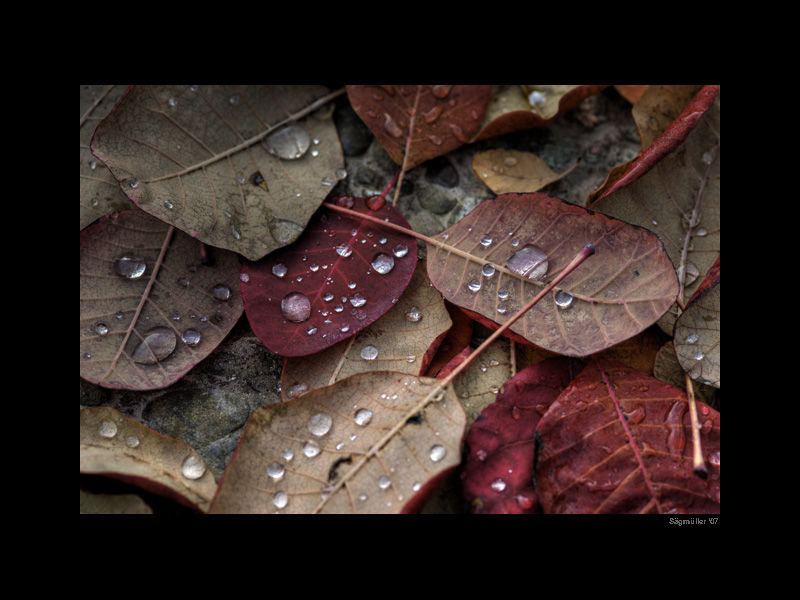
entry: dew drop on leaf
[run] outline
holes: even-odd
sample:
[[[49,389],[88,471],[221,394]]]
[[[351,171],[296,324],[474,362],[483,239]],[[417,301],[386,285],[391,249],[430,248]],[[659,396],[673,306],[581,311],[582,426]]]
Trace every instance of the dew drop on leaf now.
[[[503,479],[499,478],[497,478],[491,483],[491,487],[494,491],[501,492],[506,488],[506,483]]]
[[[133,361],[140,364],[154,364],[166,358],[175,350],[177,343],[175,334],[171,329],[164,327],[158,327],[149,331],[142,342],[134,352],[132,356]]]
[[[362,359],[370,361],[376,359],[379,353],[378,349],[374,346],[370,345],[366,345],[368,346],[363,347],[360,353]]]
[[[279,491],[274,494],[273,499],[273,503],[276,507],[280,509],[286,507],[288,503],[289,498],[287,493],[283,491]]]
[[[112,438],[117,434],[118,428],[116,424],[112,421],[107,421],[100,424],[98,431],[99,435],[104,438]]]
[[[308,440],[303,446],[303,453],[306,457],[311,458],[315,457],[320,454],[321,450],[320,446],[317,442],[313,440]]]
[[[393,256],[383,253],[379,253],[372,260],[371,264],[375,271],[382,275],[385,275],[391,272],[395,264]]]
[[[408,311],[405,316],[408,321],[413,322],[418,322],[422,319],[423,315],[421,310],[417,306],[413,306]]]
[[[294,160],[300,158],[306,153],[310,146],[311,140],[307,131],[301,126],[296,123],[270,134],[263,143],[264,148],[272,154],[286,160]]]
[[[145,273],[146,265],[142,258],[133,256],[128,256],[126,255],[117,260],[115,264],[115,272],[121,277],[129,279],[136,279],[140,277]]]
[[[508,258],[506,265],[510,270],[531,280],[541,280],[545,275],[549,266],[547,254],[539,248],[531,244],[527,244]]]
[[[378,478],[377,482],[380,489],[384,490],[389,488],[392,484],[391,480],[388,476],[384,475],[382,475]]]
[[[192,347],[197,346],[200,342],[202,338],[201,334],[196,330],[192,329],[188,329],[183,333],[182,337],[182,341],[188,346]]]
[[[373,416],[372,410],[364,409],[359,409],[355,414],[354,420],[356,424],[360,426],[364,426],[368,425],[371,420]]]
[[[198,479],[204,475],[206,471],[206,465],[199,456],[193,454],[186,457],[181,466],[181,474],[186,478],[192,480]]]
[[[311,304],[309,299],[303,294],[299,292],[292,292],[285,297],[281,303],[281,309],[285,317],[290,321],[299,323],[308,320],[311,314]]]
[[[360,293],[356,293],[350,300],[350,303],[355,307],[360,307],[366,304],[366,300]]]
[[[473,292],[478,292],[481,288],[481,282],[473,278],[468,285],[468,288]]]
[[[446,448],[442,445],[437,444],[431,447],[429,455],[431,460],[434,462],[438,462],[442,460],[446,455]]]
[[[289,390],[289,394],[290,398],[296,398],[304,394],[308,391],[308,386],[304,383],[299,382],[292,385]]]
[[[482,274],[486,277],[491,277],[495,274],[496,270],[493,264],[489,263],[488,263],[483,266],[482,270]]]
[[[569,307],[573,300],[573,295],[570,293],[563,290],[559,290],[555,295],[554,300],[556,304],[560,307],[564,308]]]
[[[399,244],[394,248],[393,252],[394,256],[398,258],[401,258],[407,255],[408,251],[408,247],[407,246],[402,244]]]
[[[322,436],[326,434],[330,431],[332,424],[332,419],[330,416],[323,413],[318,413],[311,417],[308,423],[308,428],[311,432],[313,434],[317,436]]]
[[[272,268],[272,273],[276,276],[280,278],[284,277],[288,273],[288,269],[285,265],[281,263],[276,263]]]
[[[102,322],[98,322],[94,327],[95,331],[98,335],[103,335],[107,334],[109,330],[107,324]]]
[[[218,284],[213,287],[211,292],[213,297],[218,300],[223,301],[228,301],[231,296],[231,291],[226,285],[222,284]]]

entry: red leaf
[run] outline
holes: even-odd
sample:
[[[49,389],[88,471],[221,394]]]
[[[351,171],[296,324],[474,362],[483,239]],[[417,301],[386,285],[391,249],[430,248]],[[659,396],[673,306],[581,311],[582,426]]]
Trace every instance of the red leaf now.
[[[387,312],[399,298],[411,280],[417,261],[417,244],[414,238],[328,209],[323,205],[297,242],[274,252],[258,262],[246,262],[241,270],[242,294],[248,319],[257,337],[272,351],[283,356],[303,356],[318,352],[362,330]],[[388,204],[379,210],[369,210],[364,199],[338,198],[336,202],[351,209],[410,229],[409,224],[395,208]]]
[[[554,402],[537,427],[542,447],[537,453],[537,493],[545,513],[719,513],[720,468],[720,414],[705,404],[697,403],[702,446],[708,469],[708,479],[703,480],[693,474],[691,421],[686,393],[617,362],[594,360]]]
[[[484,409],[467,436],[468,454],[461,472],[463,492],[474,513],[510,513],[515,514],[540,512],[534,488],[534,434],[541,417],[573,378],[581,364],[574,359],[556,357],[530,366],[522,370],[505,384],[496,401]]]

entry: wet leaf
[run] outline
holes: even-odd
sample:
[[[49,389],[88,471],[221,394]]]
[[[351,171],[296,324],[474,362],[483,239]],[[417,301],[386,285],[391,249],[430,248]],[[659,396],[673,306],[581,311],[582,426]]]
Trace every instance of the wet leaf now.
[[[697,406],[703,452],[709,472],[707,481],[693,474],[691,421],[686,395],[673,387],[619,363],[608,361],[593,361],[553,403],[538,425],[537,432],[541,441],[536,463],[537,493],[545,513],[719,513],[720,472],[719,468],[720,414],[702,403]]]
[[[492,86],[480,85],[410,85],[381,86],[350,85],[347,89],[348,96],[354,110],[370,129],[394,161],[408,170],[432,158],[443,155],[470,141],[481,125],[489,100]]]
[[[439,373],[451,360],[468,346],[472,338],[474,322],[466,313],[445,300],[445,305],[453,324],[439,346],[424,375],[431,377],[437,377]]]
[[[491,101],[482,125],[474,140],[481,140],[516,131],[547,125],[576,106],[584,99],[598,93],[608,86],[600,85],[539,85],[531,86],[510,85],[506,86],[495,86],[492,92]]]
[[[82,230],[98,218],[110,212],[125,210],[134,206],[120,189],[118,183],[106,166],[91,153],[90,145],[92,136],[99,122],[109,113],[120,96],[124,93],[128,86],[81,85],[80,90],[80,110],[81,114],[80,135],[80,229]]]
[[[427,367],[429,348],[451,327],[452,323],[440,294],[429,284],[425,261],[420,261],[409,285],[397,303],[380,319],[354,336],[318,353],[305,357],[286,359],[281,379],[282,397],[285,402],[310,390],[329,385],[357,373],[382,370],[418,375]]]
[[[545,298],[512,326],[511,330],[532,344],[562,355],[583,356],[597,352],[635,335],[656,321],[674,302],[678,289],[673,267],[658,238],[650,232],[541,194],[506,194],[483,202],[459,222],[434,238],[438,244],[428,244],[428,269],[431,280],[446,299],[469,311],[484,324],[503,323],[534,297],[588,242],[594,245],[597,254],[589,262],[568,276]]]
[[[164,436],[109,407],[94,407],[80,410],[80,461],[82,474],[102,475],[127,482],[150,492],[170,498],[198,511],[206,512],[218,486],[213,475],[196,452],[185,442]]]
[[[429,482],[459,464],[466,417],[450,386],[443,391],[436,380],[388,372],[378,371],[354,375],[331,386],[315,390],[290,402],[273,404],[257,410],[251,415],[236,454],[227,468],[210,513],[400,513]]]
[[[145,211],[212,246],[233,250],[254,261],[294,241],[342,173],[343,156],[333,119],[305,114],[324,103],[326,88],[319,86],[132,86],[115,109],[98,127],[92,142],[92,152],[109,167],[125,194]]]
[[[686,392],[686,380],[685,373],[677,359],[673,339],[661,346],[656,356],[653,371],[654,377],[682,391]],[[720,408],[719,394],[716,388],[696,382],[694,382],[692,387],[696,399],[717,410]]]
[[[485,408],[470,429],[466,441],[469,450],[461,471],[462,485],[465,498],[470,504],[474,513],[493,514],[514,514],[539,512],[534,485],[534,433],[541,417],[583,366],[575,359],[556,357],[525,368],[503,384],[503,389],[494,403]]]
[[[647,85],[615,85],[614,88],[622,97],[632,104],[636,104],[640,99],[643,94],[648,87]]]
[[[95,494],[81,490],[80,493],[80,514],[152,514],[152,510],[140,497],[130,494]]]
[[[200,245],[197,241],[138,209],[106,215],[81,232],[80,251],[80,377],[104,387],[143,390],[163,388],[175,382],[214,350],[235,324],[243,312],[243,304],[239,292],[239,258],[233,253],[219,249],[208,249],[209,264],[204,264]]]
[[[410,282],[417,263],[417,244],[415,238],[359,219],[338,213],[323,206],[312,219],[305,233],[295,244],[275,252],[255,263],[247,261],[242,268],[242,291],[247,317],[257,337],[272,351],[283,356],[304,356],[318,352],[354,335],[372,323],[394,306]],[[406,220],[392,205],[386,204],[379,210],[371,211],[363,199],[340,198],[335,200],[354,210],[410,229]]]
[[[533,153],[514,150],[500,149],[495,149],[476,153],[473,157],[473,170],[496,195],[511,192],[529,193],[536,192],[569,174],[577,164],[561,174],[553,172],[545,162]]]
[[[721,295],[719,277],[716,282],[692,300],[675,322],[674,341],[676,354],[681,367],[696,381],[720,389],[720,303]]]

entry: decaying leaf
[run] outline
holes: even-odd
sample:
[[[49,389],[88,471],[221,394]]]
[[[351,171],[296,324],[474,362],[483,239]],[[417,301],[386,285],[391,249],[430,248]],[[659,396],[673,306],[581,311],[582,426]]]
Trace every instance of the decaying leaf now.
[[[343,155],[333,120],[309,114],[326,102],[327,88],[321,86],[133,86],[98,127],[92,141],[92,153],[106,164],[127,196],[145,211],[212,246],[233,250],[254,261],[294,241],[337,181],[344,166]]]
[[[82,474],[102,475],[121,480],[146,490],[172,499],[198,511],[206,512],[218,486],[212,473],[200,457],[186,442],[164,436],[108,407],[94,407],[80,410],[80,470]]]
[[[464,413],[451,387],[442,389],[437,380],[383,371],[354,375],[331,386],[315,390],[289,402],[273,404],[255,411],[248,422],[237,453],[226,469],[210,513],[401,513],[428,482],[459,464],[466,421]]]
[[[541,443],[536,460],[537,494],[545,513],[720,513],[720,414],[704,404],[699,404],[698,412],[702,449],[708,469],[708,478],[704,480],[694,474],[692,432],[688,401],[683,392],[620,363],[594,360],[553,403],[538,425],[537,433]]]
[[[719,279],[717,282],[693,299],[675,322],[674,342],[677,358],[683,369],[696,381],[715,387],[720,389],[720,336],[721,316],[720,305],[721,295]]]
[[[504,323],[527,303],[589,243],[594,245],[596,254],[591,261],[568,276],[546,297],[511,327],[512,331],[534,345],[566,356],[585,356],[602,350],[635,335],[656,321],[674,302],[678,289],[673,267],[658,238],[650,232],[541,194],[506,194],[484,202],[452,227],[435,237],[428,249],[428,269],[431,280],[446,299],[471,312],[485,324]]]
[[[236,323],[244,310],[239,288],[239,259],[234,253],[219,249],[208,249],[205,261],[198,241],[138,209],[106,215],[80,233],[80,373],[83,378],[104,387],[146,390],[163,388],[176,381],[214,350]]]
[[[555,173],[543,160],[533,153],[514,150],[498,149],[476,152],[473,158],[473,170],[496,195],[510,192],[529,193],[536,192],[569,174],[577,164],[561,174]]]

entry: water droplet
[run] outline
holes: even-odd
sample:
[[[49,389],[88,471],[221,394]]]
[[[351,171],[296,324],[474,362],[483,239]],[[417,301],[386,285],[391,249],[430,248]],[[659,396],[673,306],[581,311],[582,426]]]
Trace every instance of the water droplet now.
[[[352,250],[347,243],[341,243],[335,247],[336,252],[341,256],[346,258],[352,254]]]
[[[216,299],[220,301],[228,301],[231,296],[231,291],[226,285],[222,284],[217,284],[211,289],[212,296]]]
[[[686,342],[690,344],[694,344],[698,341],[699,337],[697,334],[693,333],[687,337]]]
[[[484,246],[488,246],[492,243],[493,239],[490,235],[486,234],[484,234],[480,239],[480,244]]]
[[[555,293],[554,300],[557,305],[563,308],[569,307],[573,300],[573,295],[570,293],[563,290],[560,290]]]
[[[698,360],[698,361],[703,359],[704,357],[704,355],[702,351],[698,350],[695,355],[695,359]]]
[[[531,280],[539,280],[543,279],[549,266],[547,254],[539,248],[530,244],[527,244],[508,258],[506,265],[509,269]]]
[[[192,347],[197,346],[200,342],[202,338],[201,333],[193,329],[188,329],[183,333],[182,337],[182,341],[187,345]]]
[[[112,438],[118,433],[118,428],[116,424],[112,421],[107,421],[100,424],[98,431],[99,435],[104,438]]]
[[[393,251],[394,257],[401,258],[407,255],[408,251],[409,250],[407,246],[402,244],[398,244]]]
[[[133,189],[137,188],[139,185],[139,180],[136,178],[129,178],[128,183],[129,187]]]
[[[138,437],[134,435],[133,435],[126,437],[125,443],[127,447],[131,448],[135,448],[139,446],[140,445],[140,441]]]
[[[303,446],[303,453],[306,457],[311,458],[315,457],[320,454],[321,450],[320,445],[316,441],[312,440],[308,440]]]
[[[293,451],[287,448],[282,450],[282,456],[286,461],[290,461],[293,459],[294,455]]]
[[[290,398],[296,398],[304,394],[308,391],[308,387],[305,383],[299,382],[292,385],[289,390],[289,394]]]
[[[414,355],[408,355],[406,358],[407,363],[412,364],[416,362],[416,356]]]
[[[389,488],[392,484],[391,480],[388,476],[384,475],[383,475],[378,478],[377,482],[380,489],[385,490]]]
[[[187,479],[194,480],[198,479],[204,475],[206,471],[206,465],[200,457],[194,454],[190,454],[183,462],[181,466],[181,474]]]
[[[311,417],[308,423],[308,428],[315,436],[322,436],[328,433],[332,426],[332,419],[329,415],[322,413],[318,413]]]
[[[272,273],[276,276],[280,278],[284,277],[288,273],[288,269],[283,263],[278,263],[272,266]]]
[[[357,283],[354,281],[350,281],[352,282],[349,282],[348,286],[350,289],[354,289],[357,287]]]
[[[481,282],[473,278],[468,285],[468,288],[473,292],[478,292],[481,288]]]
[[[360,353],[362,359],[371,361],[376,359],[379,353],[378,349],[372,345],[368,345],[363,347]]]
[[[708,232],[705,228],[701,227],[694,232],[694,235],[701,237],[707,236]]]
[[[402,128],[392,118],[388,113],[384,113],[385,120],[383,125],[385,130],[392,136],[396,138],[400,138],[403,134]]]
[[[267,469],[268,476],[274,480],[279,480],[285,475],[285,470],[282,464],[276,462],[272,462]]]
[[[95,332],[99,335],[105,335],[108,333],[109,329],[107,324],[102,322],[97,322],[99,323],[96,323],[94,328]]]
[[[287,493],[283,491],[279,491],[274,494],[273,499],[273,503],[277,508],[281,509],[287,506],[289,498]]]
[[[311,139],[308,133],[303,127],[298,124],[292,124],[268,136],[263,143],[264,148],[272,154],[286,160],[293,160],[301,158],[308,150],[311,143]]]
[[[241,234],[237,228],[235,224],[231,224],[231,232],[234,238],[234,239],[239,240],[241,239]]]
[[[312,325],[310,325],[307,329],[307,334],[309,335],[313,335],[318,332],[318,328]]]
[[[363,306],[366,302],[366,300],[360,293],[356,293],[350,300],[350,303],[355,307],[359,307]]]
[[[115,264],[115,272],[121,277],[129,279],[136,279],[142,276],[146,269],[146,265],[143,259],[139,257],[131,256],[126,255],[117,260]]]
[[[241,99],[240,95],[236,93],[233,93],[229,98],[229,102],[231,105],[235,105],[239,103]]]
[[[357,425],[361,426],[365,426],[369,424],[373,416],[373,412],[367,409],[361,409],[358,410],[355,414],[354,420]]]
[[[174,205],[168,200],[164,200],[164,204],[165,208],[170,209],[174,208]]]
[[[503,160],[504,165],[507,166],[512,167],[516,165],[518,161],[515,157],[511,156],[506,156]]]
[[[308,320],[311,314],[311,305],[310,301],[304,294],[297,292],[292,292],[285,297],[281,303],[281,309],[285,317],[290,321],[299,323]]]
[[[482,274],[486,277],[491,277],[495,274],[496,270],[494,265],[490,263],[488,263],[483,266],[482,270]]]
[[[276,220],[269,225],[270,232],[274,240],[282,244],[287,244],[294,241],[304,230],[302,226],[290,220]]]
[[[442,99],[446,98],[450,92],[452,85],[432,85],[431,90],[432,94],[437,98]]]
[[[250,275],[247,273],[241,273],[240,276],[240,280],[242,283],[246,283],[250,281]]]
[[[546,99],[545,95],[541,92],[534,90],[529,95],[528,100],[532,107],[536,108],[541,106],[545,103]]]
[[[490,485],[493,490],[498,492],[502,492],[506,487],[506,482],[502,479],[500,478],[496,478]]]
[[[154,364],[166,358],[175,350],[177,343],[175,334],[172,330],[165,327],[158,327],[149,331],[131,357],[134,362],[141,364]]]
[[[390,273],[394,267],[395,263],[393,256],[383,253],[379,253],[372,260],[371,264],[375,271],[382,275]]]
[[[435,445],[431,447],[429,454],[430,458],[433,462],[439,462],[445,457],[447,452],[446,448],[442,445]]]
[[[418,322],[422,319],[423,315],[421,310],[417,307],[413,305],[406,314],[406,319],[411,322]]]

